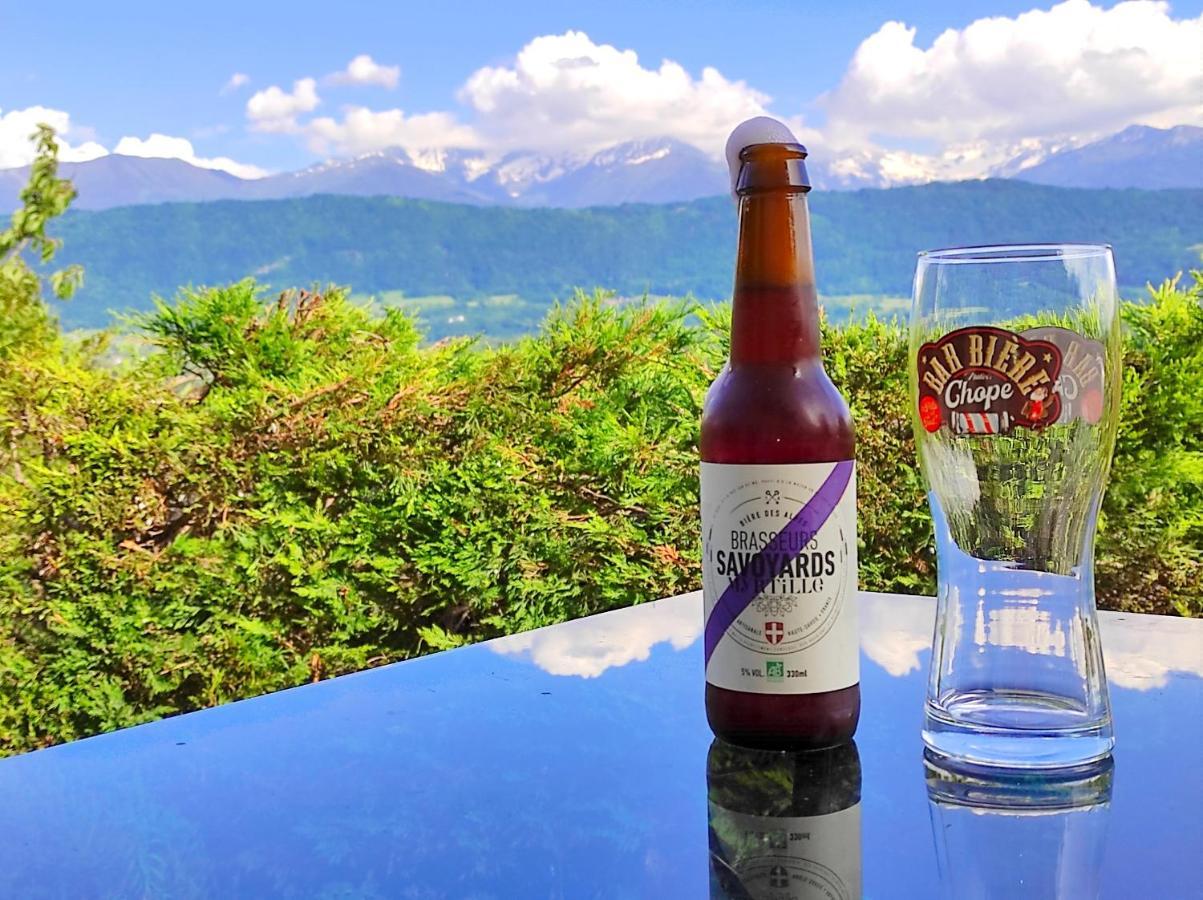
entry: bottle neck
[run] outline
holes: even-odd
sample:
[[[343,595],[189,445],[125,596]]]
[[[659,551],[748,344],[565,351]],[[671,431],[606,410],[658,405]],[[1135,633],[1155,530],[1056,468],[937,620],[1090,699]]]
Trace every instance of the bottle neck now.
[[[731,365],[792,364],[820,359],[818,307],[806,193],[783,190],[749,192],[739,199],[739,241],[733,297],[731,345]]]

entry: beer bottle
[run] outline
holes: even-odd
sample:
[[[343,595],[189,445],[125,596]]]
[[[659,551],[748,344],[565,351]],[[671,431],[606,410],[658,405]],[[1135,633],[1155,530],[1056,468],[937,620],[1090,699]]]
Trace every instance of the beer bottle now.
[[[707,716],[714,734],[736,744],[777,749],[826,747],[846,741],[855,733],[860,704],[856,606],[857,568],[854,437],[849,408],[822,367],[816,285],[806,196],[810,187],[804,162],[808,151],[796,142],[750,144],[741,148],[735,188],[739,206],[739,240],[733,296],[730,358],[707,392],[701,423],[701,486]]]

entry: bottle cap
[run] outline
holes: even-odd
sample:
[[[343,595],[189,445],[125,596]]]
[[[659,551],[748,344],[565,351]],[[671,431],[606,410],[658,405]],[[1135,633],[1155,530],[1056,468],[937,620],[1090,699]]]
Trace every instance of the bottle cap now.
[[[736,188],[739,175],[743,163],[740,157],[741,152],[745,147],[756,144],[798,144],[797,139],[787,125],[778,120],[765,116],[758,116],[744,121],[735,128],[727,140],[725,153],[728,164],[732,197],[737,199]]]

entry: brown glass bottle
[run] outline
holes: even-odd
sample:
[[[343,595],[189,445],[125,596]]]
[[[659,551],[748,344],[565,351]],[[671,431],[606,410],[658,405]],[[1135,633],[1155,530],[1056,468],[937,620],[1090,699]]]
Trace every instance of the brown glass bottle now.
[[[733,297],[730,360],[708,391],[701,424],[701,459],[704,464],[776,466],[847,461],[854,459],[854,431],[848,406],[823,369],[820,353],[817,296],[806,197],[809,187],[804,164],[806,150],[799,144],[757,144],[743,148],[736,192],[739,200],[739,242]],[[859,681],[829,691],[774,693],[762,678],[755,691],[730,689],[712,684],[709,650],[705,701],[708,719],[714,734],[738,745],[784,749],[825,747],[845,742],[854,734],[860,709]],[[851,583],[847,604],[855,607],[855,525],[853,512],[850,571],[835,573]],[[767,632],[782,625],[765,622],[765,641],[779,636]],[[856,655],[855,638],[839,653]],[[707,491],[703,466],[703,502]]]

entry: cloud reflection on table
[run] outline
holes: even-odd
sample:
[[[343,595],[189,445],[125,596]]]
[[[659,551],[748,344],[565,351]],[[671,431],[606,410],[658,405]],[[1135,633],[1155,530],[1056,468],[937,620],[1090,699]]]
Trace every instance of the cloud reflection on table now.
[[[550,675],[596,678],[610,668],[647,659],[653,646],[664,642],[681,651],[700,638],[703,624],[699,593],[680,598],[672,598],[612,612],[601,619],[589,618],[498,639],[486,645],[495,653],[525,658]],[[1181,672],[1203,677],[1203,627],[1189,627],[1173,633],[1158,627],[1154,617],[1104,613],[1099,619],[1109,682],[1116,687],[1143,691],[1165,686],[1171,672]],[[901,677],[924,668],[932,640],[934,601],[929,597],[865,593],[860,595],[861,653],[891,676]]]

